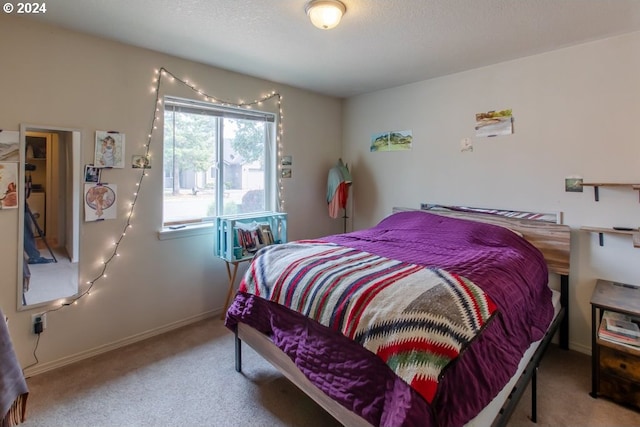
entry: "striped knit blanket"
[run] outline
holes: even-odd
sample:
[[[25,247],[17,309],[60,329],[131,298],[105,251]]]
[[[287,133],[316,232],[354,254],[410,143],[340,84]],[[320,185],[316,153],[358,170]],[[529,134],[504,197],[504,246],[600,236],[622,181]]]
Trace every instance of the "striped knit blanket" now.
[[[278,303],[307,316],[357,342],[384,360],[392,370],[431,403],[435,395],[439,379],[444,370],[479,333],[496,310],[496,306],[480,288],[465,278],[443,270],[406,263],[334,244],[317,241],[299,241],[291,243],[266,247],[258,253],[243,279],[240,290]]]

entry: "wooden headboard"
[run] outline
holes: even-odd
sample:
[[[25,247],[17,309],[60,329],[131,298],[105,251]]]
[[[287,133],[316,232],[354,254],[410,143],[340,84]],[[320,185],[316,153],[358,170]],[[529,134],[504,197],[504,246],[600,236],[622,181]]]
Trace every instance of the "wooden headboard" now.
[[[570,265],[570,227],[566,225],[540,220],[511,217],[469,210],[438,209],[438,205],[428,205],[434,207],[433,209],[422,209],[394,207],[392,212],[419,210],[428,213],[487,223],[502,226],[517,232],[541,251],[547,263],[550,272],[568,276]]]

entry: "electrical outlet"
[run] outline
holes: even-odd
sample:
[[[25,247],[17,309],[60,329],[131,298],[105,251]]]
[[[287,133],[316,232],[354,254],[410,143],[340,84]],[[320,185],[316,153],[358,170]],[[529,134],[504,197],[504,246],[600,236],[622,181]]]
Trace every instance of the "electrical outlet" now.
[[[46,315],[46,313],[39,313],[37,314],[33,314],[32,317],[32,331],[37,334],[36,329],[36,325],[41,322],[42,326],[42,327],[40,331],[41,332],[45,330],[47,326]]]

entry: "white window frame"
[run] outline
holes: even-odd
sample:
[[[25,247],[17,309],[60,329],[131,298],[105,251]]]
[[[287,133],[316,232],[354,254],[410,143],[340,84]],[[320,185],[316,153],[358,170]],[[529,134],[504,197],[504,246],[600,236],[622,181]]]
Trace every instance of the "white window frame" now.
[[[163,102],[163,119],[167,106],[185,112],[191,111],[201,113],[205,111],[213,116],[224,118],[232,118],[258,120],[263,121],[270,125],[266,135],[265,145],[264,174],[265,212],[277,212],[277,177],[278,179],[276,133],[278,128],[277,115],[269,112],[216,104],[171,96],[165,96]],[[212,233],[215,216],[224,215],[224,184],[224,169],[219,162],[224,158],[223,127],[219,125],[216,141],[216,152],[217,165],[215,203],[216,210],[214,217],[205,217],[199,222],[187,222],[171,226],[164,224],[164,182],[161,187],[163,212],[161,228],[159,234],[161,240],[172,238],[192,235]],[[164,160],[161,164],[163,169],[162,176],[165,179]],[[164,129],[163,133],[163,147],[162,151],[164,154]],[[211,174],[210,169],[204,173]]]

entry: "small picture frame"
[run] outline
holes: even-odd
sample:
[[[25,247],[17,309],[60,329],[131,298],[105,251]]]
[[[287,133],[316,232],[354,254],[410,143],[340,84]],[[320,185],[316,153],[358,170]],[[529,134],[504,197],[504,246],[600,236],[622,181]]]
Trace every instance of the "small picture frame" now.
[[[568,192],[583,192],[583,178],[569,177],[565,179],[565,191]]]
[[[292,176],[292,169],[290,168],[283,168],[281,171],[281,178],[291,178]]]
[[[89,165],[85,165],[85,170],[84,174],[86,183],[97,183],[101,182],[101,168],[96,167],[92,164],[87,164]]]
[[[133,168],[142,169],[140,168],[146,169],[150,169],[151,167],[151,160],[149,156],[141,155],[134,155],[132,156],[132,160],[131,167]]]
[[[292,156],[290,155],[283,155],[281,158],[281,165],[284,166],[291,166],[292,164]]]

